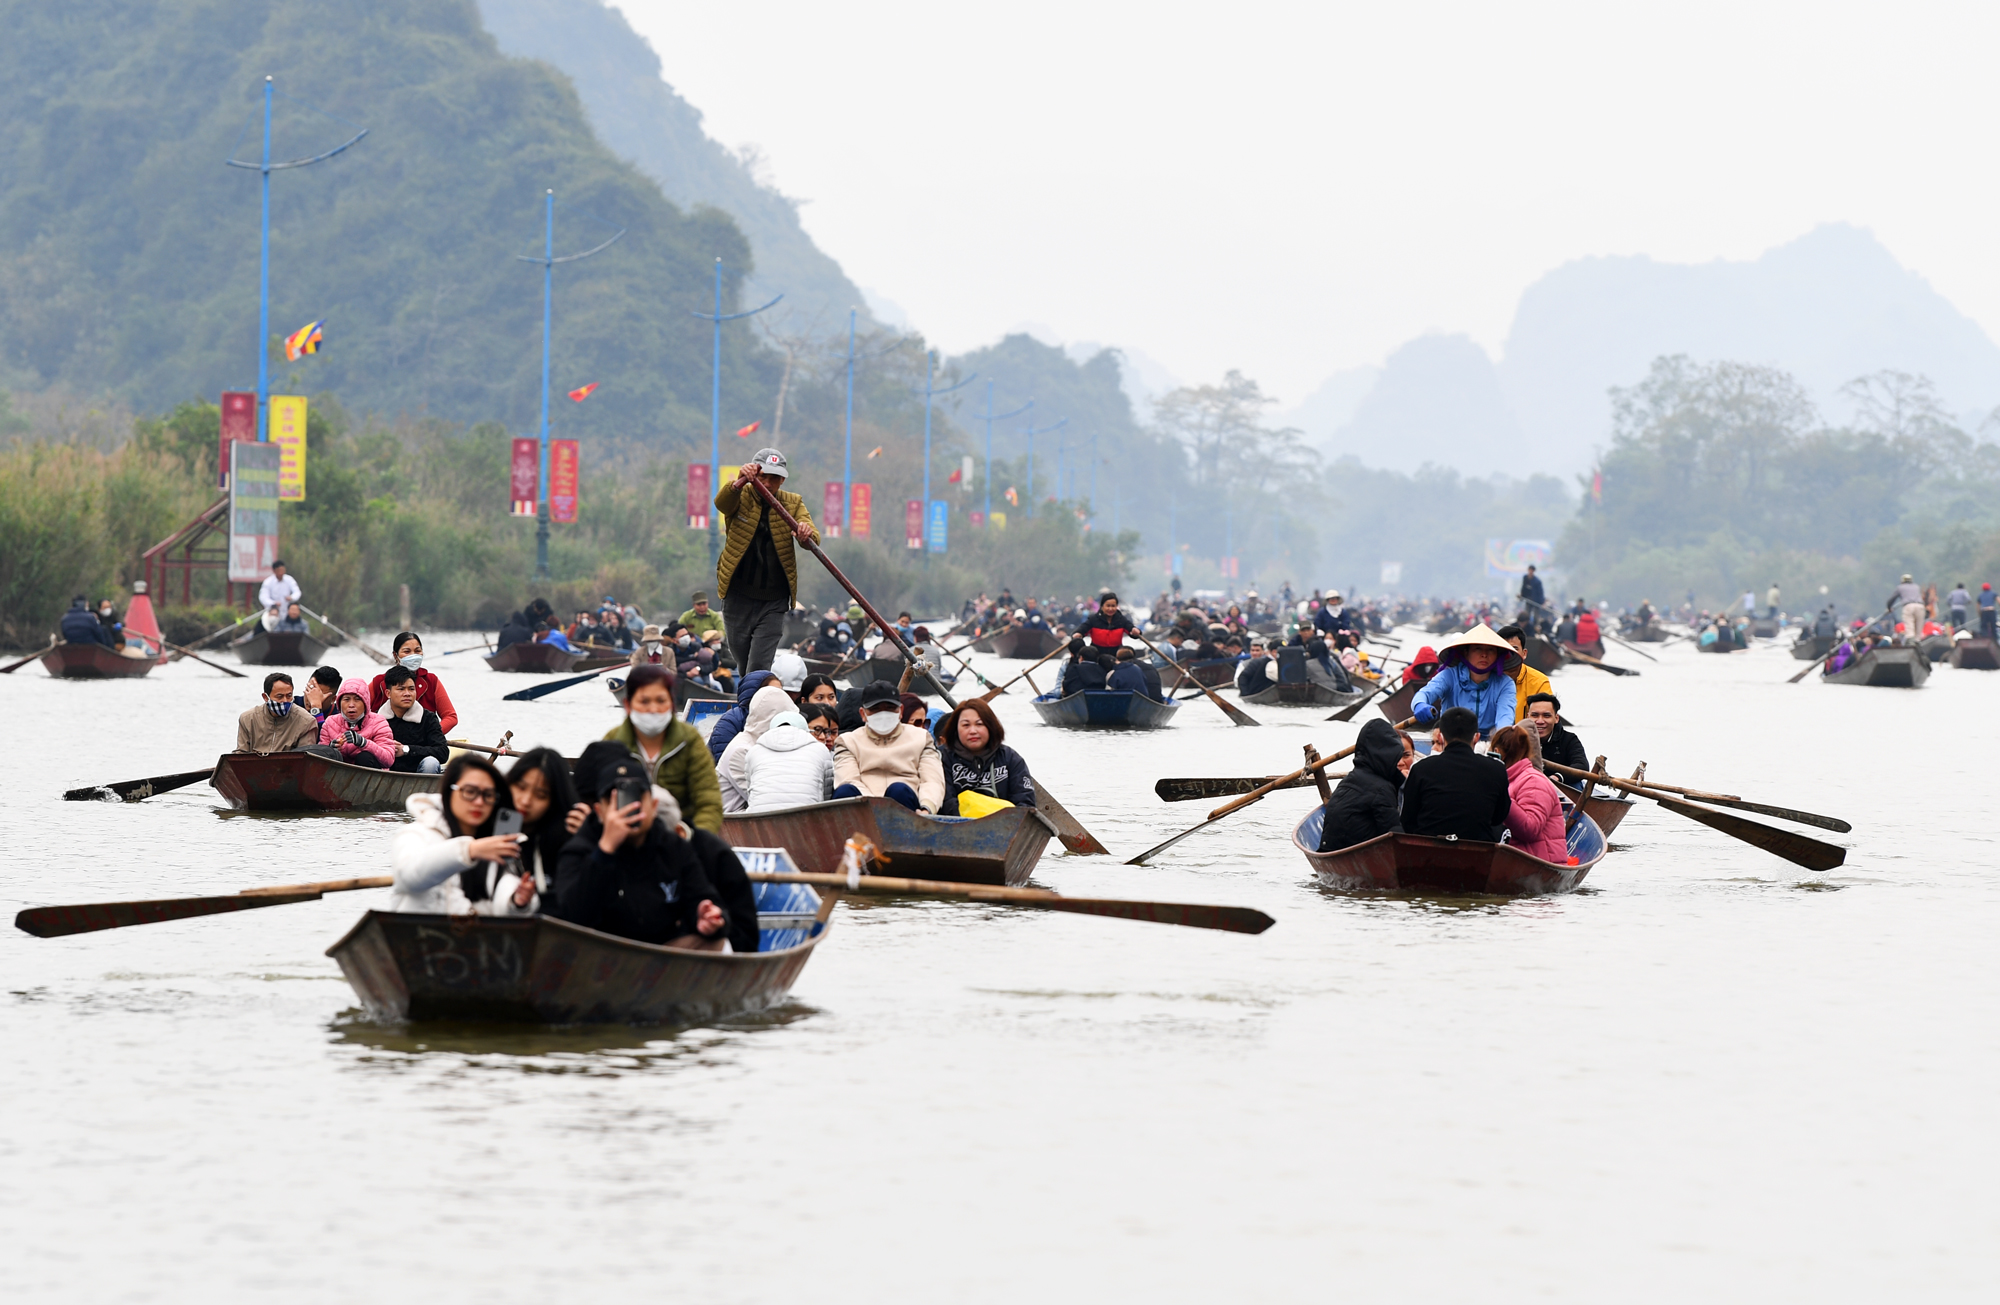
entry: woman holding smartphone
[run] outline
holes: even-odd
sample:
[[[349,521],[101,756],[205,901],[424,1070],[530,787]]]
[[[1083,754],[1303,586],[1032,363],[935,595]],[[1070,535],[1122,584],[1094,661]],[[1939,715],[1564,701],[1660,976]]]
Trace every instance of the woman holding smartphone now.
[[[505,892],[495,885],[496,914],[535,914],[548,894],[564,844],[581,827],[592,809],[578,801],[566,760],[554,748],[538,747],[523,754],[512,767],[507,778],[513,809],[520,814],[525,842],[521,849],[520,872],[512,877]]]
[[[392,890],[386,909],[403,912],[449,914],[512,914],[528,912],[507,909],[519,882],[520,813],[514,809],[508,782],[486,758],[468,754],[451,761],[442,774],[440,792],[412,794],[405,806],[415,822],[397,835],[391,847]]]

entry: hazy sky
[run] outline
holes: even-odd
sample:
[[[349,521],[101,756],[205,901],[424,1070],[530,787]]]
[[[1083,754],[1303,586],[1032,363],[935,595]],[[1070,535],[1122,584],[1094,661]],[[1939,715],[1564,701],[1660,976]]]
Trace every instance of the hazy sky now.
[[[1190,382],[1239,367],[1292,403],[1334,371],[1372,362],[1423,330],[1467,331],[1497,354],[1521,289],[1556,264],[1592,254],[1646,254],[1669,262],[1748,258],[1832,219],[1868,227],[1906,264],[2000,337],[2000,266],[1991,144],[2000,6],[1965,4],[1349,4],[1009,3],[948,5],[882,0],[853,5],[616,0],[721,142],[762,146],[779,189],[806,200],[805,225],[857,282],[896,301],[943,349],[963,351],[1025,322],[1147,353]]]

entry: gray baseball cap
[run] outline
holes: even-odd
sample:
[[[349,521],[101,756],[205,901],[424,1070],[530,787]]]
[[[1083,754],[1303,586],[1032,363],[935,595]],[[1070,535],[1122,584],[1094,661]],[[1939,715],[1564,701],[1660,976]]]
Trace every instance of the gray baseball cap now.
[[[751,461],[760,473],[774,476],[782,479],[788,476],[788,462],[784,455],[773,447],[757,450]]]

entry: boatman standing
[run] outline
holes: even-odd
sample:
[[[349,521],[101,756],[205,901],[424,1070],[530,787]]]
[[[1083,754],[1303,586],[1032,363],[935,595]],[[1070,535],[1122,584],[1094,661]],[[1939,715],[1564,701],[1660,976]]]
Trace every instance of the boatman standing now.
[[[1528,564],[1519,589],[1519,597],[1526,609],[1530,627],[1542,630],[1547,630],[1549,613],[1544,585],[1533,564]]]
[[[728,643],[742,674],[769,668],[783,633],[785,618],[796,599],[798,583],[794,535],[748,485],[755,477],[795,520],[797,541],[817,543],[819,537],[802,497],[781,488],[789,472],[786,457],[773,447],[759,450],[716,495],[715,506],[725,522],[726,538],[717,566],[717,592],[721,599]]]
[[[284,612],[288,604],[302,601],[302,590],[295,578],[288,576],[286,562],[279,560],[272,563],[272,575],[262,581],[259,592],[260,609],[268,613],[275,607],[280,613]]]

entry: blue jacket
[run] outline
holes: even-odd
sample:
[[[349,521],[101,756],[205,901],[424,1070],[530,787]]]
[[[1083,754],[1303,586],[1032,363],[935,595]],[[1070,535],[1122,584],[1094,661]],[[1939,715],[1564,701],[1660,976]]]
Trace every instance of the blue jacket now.
[[[713,757],[718,760],[730,741],[742,730],[746,722],[748,705],[757,690],[768,683],[776,683],[775,672],[765,669],[751,672],[743,676],[739,686],[736,706],[716,719],[708,738],[708,747]]]
[[[96,615],[85,607],[74,606],[62,616],[60,627],[61,639],[67,643],[95,643],[109,647],[114,645],[110,635],[99,621]]]
[[[1134,692],[1151,698],[1153,696],[1143,671],[1136,660],[1129,660],[1120,664],[1109,674],[1106,687],[1110,690],[1121,692]]]
[[[1413,713],[1420,724],[1430,725],[1448,708],[1461,706],[1473,711],[1478,718],[1480,735],[1489,740],[1497,729],[1514,723],[1517,689],[1514,680],[1502,672],[1497,662],[1483,684],[1474,681],[1469,670],[1462,663],[1443,667],[1431,678],[1417,695],[1413,705]]]

